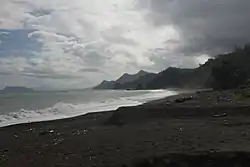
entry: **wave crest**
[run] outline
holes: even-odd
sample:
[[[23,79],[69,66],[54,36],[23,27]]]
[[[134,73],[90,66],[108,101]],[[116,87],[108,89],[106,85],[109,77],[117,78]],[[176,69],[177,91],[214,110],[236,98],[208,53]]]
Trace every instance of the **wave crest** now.
[[[168,96],[177,94],[176,92],[170,91],[164,91],[150,91],[146,94],[129,97],[120,97],[120,99],[109,99],[105,101],[85,103],[83,104],[73,104],[60,102],[49,108],[42,109],[36,110],[30,110],[20,109],[20,111],[16,112],[9,113],[4,115],[0,115],[0,127],[8,126],[11,125],[24,123],[37,122],[53,120],[68,118],[86,114],[88,113],[95,112],[114,110],[122,106],[134,106],[139,105],[148,101],[157,99]]]

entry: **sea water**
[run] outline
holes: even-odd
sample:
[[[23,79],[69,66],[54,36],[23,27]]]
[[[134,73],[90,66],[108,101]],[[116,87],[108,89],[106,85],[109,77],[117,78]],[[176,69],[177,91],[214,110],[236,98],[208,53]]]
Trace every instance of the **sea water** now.
[[[87,114],[87,113],[105,111],[114,110],[122,106],[133,106],[137,105],[153,100],[177,94],[177,91],[163,90],[143,90],[133,91],[109,90],[101,91],[93,90],[87,89],[89,90],[62,91],[40,91],[29,93],[0,93],[0,127],[9,126],[9,125],[33,122],[37,122],[51,120],[62,119]]]

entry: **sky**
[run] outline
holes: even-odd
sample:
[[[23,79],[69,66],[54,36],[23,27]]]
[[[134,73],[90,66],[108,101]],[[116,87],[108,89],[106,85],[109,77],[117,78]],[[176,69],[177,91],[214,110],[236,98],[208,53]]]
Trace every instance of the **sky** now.
[[[36,0],[1,0],[0,4],[0,88],[7,86],[24,86],[39,89],[76,89],[89,87],[99,83],[103,80],[110,80],[115,79],[124,73],[135,73],[141,69],[152,72],[158,72],[170,67],[192,68],[196,67],[217,54],[227,53],[237,46],[241,46],[250,42],[250,0],[244,0],[239,1],[233,0],[118,0]]]

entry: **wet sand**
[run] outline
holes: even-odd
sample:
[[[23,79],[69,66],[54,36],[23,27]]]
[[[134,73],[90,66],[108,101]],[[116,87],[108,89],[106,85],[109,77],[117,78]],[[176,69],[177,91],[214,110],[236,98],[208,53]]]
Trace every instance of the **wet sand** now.
[[[45,122],[18,125],[2,128],[0,128],[0,167],[72,167],[95,166],[118,166],[122,167],[131,166],[167,166],[171,167],[202,166],[220,167],[229,166],[250,166],[250,105],[249,101],[236,101],[233,97],[233,91],[226,92],[206,92],[195,94],[180,95],[163,99],[139,106],[135,107],[122,107],[115,111],[88,114],[84,116],[61,120]]]

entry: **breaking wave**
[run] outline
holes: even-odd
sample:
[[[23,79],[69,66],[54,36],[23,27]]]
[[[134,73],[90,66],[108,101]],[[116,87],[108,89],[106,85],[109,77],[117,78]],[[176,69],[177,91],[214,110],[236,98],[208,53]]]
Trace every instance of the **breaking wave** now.
[[[118,99],[108,99],[105,101],[93,102],[78,104],[73,104],[60,102],[56,104],[49,108],[34,110],[29,110],[21,109],[17,112],[8,113],[4,115],[0,115],[0,127],[2,127],[17,124],[35,122],[47,121],[52,120],[63,119],[77,116],[82,115],[89,113],[104,111],[114,110],[122,106],[135,106],[153,100],[177,94],[177,92],[164,90],[152,90],[147,93],[142,95],[138,95],[127,97],[121,97]]]

